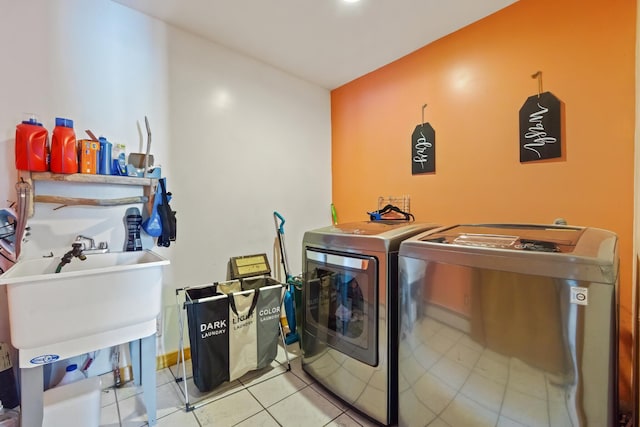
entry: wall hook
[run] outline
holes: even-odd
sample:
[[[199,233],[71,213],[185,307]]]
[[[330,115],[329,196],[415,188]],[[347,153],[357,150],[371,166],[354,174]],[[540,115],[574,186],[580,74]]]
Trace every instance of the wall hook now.
[[[542,71],[538,71],[530,76],[532,77],[530,78],[537,78],[538,80],[538,98],[540,98],[542,91]]]
[[[422,107],[422,114],[421,127],[423,127],[424,121],[424,112],[427,106],[426,102]]]

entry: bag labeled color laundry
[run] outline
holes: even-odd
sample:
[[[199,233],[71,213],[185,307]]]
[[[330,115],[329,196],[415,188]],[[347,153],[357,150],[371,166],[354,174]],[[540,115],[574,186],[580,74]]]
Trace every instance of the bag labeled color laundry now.
[[[263,287],[259,289],[259,294],[257,306],[257,364],[256,368],[259,369],[266,367],[274,360],[277,354],[277,349],[279,332],[280,314],[283,287],[279,284],[274,286]]]

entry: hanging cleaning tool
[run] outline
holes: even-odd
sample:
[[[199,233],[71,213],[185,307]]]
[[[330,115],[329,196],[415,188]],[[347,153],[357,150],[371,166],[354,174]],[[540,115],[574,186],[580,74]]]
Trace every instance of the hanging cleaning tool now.
[[[166,178],[160,178],[158,182],[161,189],[162,203],[157,207],[162,224],[162,231],[157,240],[157,246],[169,247],[171,241],[175,241],[176,239],[177,226],[176,211],[173,211],[169,203],[170,197],[172,193],[166,191]]]
[[[287,345],[300,341],[296,330],[295,295],[294,296],[296,280],[289,274],[288,262],[285,245],[284,236],[284,227],[285,219],[278,212],[274,211],[274,220],[280,251],[282,265],[284,270],[286,285],[286,289],[284,297],[284,306],[288,325],[290,332],[286,333],[285,340]],[[280,220],[280,224],[278,226],[278,220]]]
[[[153,201],[153,206],[148,218],[145,219],[142,224],[142,229],[148,234],[153,237],[160,237],[162,234],[162,219],[158,210],[158,208],[163,202],[161,185],[156,185],[156,192]],[[170,198],[167,199],[170,201]]]

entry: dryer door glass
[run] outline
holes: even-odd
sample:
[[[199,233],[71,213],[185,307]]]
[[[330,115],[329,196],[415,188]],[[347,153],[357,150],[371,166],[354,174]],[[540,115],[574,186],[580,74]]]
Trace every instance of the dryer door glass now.
[[[376,257],[339,253],[307,249],[306,254],[305,330],[319,345],[326,344],[365,363],[375,366],[377,362],[377,343],[376,324],[377,320],[376,281],[378,268]]]

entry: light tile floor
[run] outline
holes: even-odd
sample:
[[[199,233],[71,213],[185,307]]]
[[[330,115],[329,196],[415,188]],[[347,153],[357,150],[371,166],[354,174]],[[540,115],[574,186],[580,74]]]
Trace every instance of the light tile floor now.
[[[183,378],[176,366],[157,371],[157,427],[254,426],[303,426],[307,427],[336,426],[373,426],[376,425],[327,392],[302,371],[299,355],[299,347],[296,343],[288,346],[291,370],[287,371],[286,355],[282,346],[278,346],[278,355],[270,366],[262,370],[250,372],[238,380],[223,384],[211,393],[203,394],[199,393],[191,379],[187,380],[189,403],[195,408],[186,412],[183,382],[176,382],[176,378]],[[102,379],[104,388],[102,394],[101,427],[139,427],[148,425],[143,400],[142,389],[130,382],[119,388],[114,388],[112,374],[106,374]],[[187,378],[191,378],[191,363],[186,361]]]

